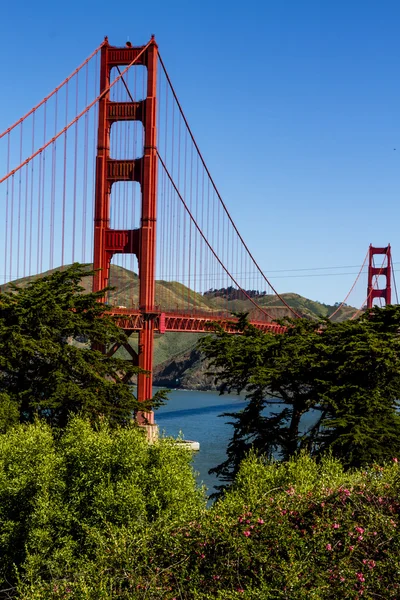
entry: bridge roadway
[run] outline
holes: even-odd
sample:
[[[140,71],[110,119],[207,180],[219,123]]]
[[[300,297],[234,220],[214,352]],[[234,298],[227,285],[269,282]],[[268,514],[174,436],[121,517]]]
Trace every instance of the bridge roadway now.
[[[137,309],[133,309],[118,307],[112,307],[108,314],[116,318],[117,325],[124,330],[132,332],[141,330],[145,319],[148,315],[154,318],[154,332],[163,334],[169,332],[205,333],[210,332],[212,323],[217,323],[228,333],[237,334],[238,332],[235,326],[238,320],[237,318],[219,314],[207,313],[190,314],[186,311],[165,312],[159,311],[155,311],[147,315]],[[281,334],[286,331],[286,327],[271,322],[255,320],[250,320],[251,324],[262,331],[277,334]]]

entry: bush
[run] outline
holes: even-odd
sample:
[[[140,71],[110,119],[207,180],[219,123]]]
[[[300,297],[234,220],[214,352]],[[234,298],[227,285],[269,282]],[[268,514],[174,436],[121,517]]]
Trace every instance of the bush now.
[[[197,489],[188,451],[167,440],[150,446],[138,427],[110,429],[107,423],[101,424],[95,431],[85,419],[73,418],[59,439],[48,426],[41,422],[31,425],[20,425],[0,437],[0,567],[1,589],[11,591],[17,585],[23,598],[57,597],[58,590],[68,589],[69,581],[80,586],[82,577],[93,578],[94,597],[112,597],[96,595],[112,572],[112,562],[123,563],[124,551],[141,558],[135,567],[147,572],[148,541],[167,527],[175,527],[200,516],[205,504],[204,493]],[[101,577],[99,569],[102,564],[107,565]]]
[[[55,440],[50,430],[41,424],[19,428],[2,436],[0,448],[0,509],[3,588],[11,587],[6,581],[16,581],[16,594],[23,600],[99,599],[194,600],[351,599],[400,598],[400,572],[398,560],[400,549],[399,523],[400,471],[396,458],[387,465],[345,472],[339,461],[327,457],[318,464],[304,454],[285,463],[269,463],[253,454],[244,460],[232,488],[209,509],[205,509],[203,493],[196,489],[188,452],[166,440],[150,447],[136,429],[110,431],[105,423],[97,432],[85,421],[73,419],[60,440]],[[17,567],[17,578],[12,567],[13,561]]]

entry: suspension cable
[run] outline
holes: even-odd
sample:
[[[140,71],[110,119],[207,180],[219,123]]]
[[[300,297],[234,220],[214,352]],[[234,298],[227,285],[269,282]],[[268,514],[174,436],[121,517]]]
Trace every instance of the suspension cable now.
[[[396,303],[398,304],[399,302],[397,288],[395,274],[395,270],[394,270],[392,258],[391,259],[391,268],[393,281],[395,290],[396,298]]]
[[[1,179],[0,180],[0,184],[5,181],[34,159],[34,158],[40,154],[50,145],[54,142],[62,135],[84,115],[106,94],[137,61],[141,56],[145,52],[152,42],[152,39],[142,49],[132,61],[122,72],[119,76],[115,78],[111,84],[100,94],[78,115],[56,135],[17,167],[10,172]]]
[[[373,283],[371,290],[362,304],[360,309],[358,309],[350,319],[350,320],[354,320],[362,311],[363,307],[367,304],[372,294],[372,293],[377,286],[378,284],[378,279],[382,272],[385,267],[384,266],[385,258],[384,256],[383,261],[378,274],[376,276],[375,283]]]
[[[328,318],[329,320],[333,318],[337,313],[344,305],[352,292],[355,286],[358,281],[362,271],[363,270],[366,263],[368,257],[369,251],[367,251],[364,261],[354,282],[350,290],[343,301],[342,302],[337,308]]]
[[[208,176],[226,214],[240,240],[252,261],[268,285],[280,300],[297,318],[301,318],[299,314],[280,296],[263,272],[258,264],[238,230],[228,210],[216,185],[207,166],[195,139],[191,129],[182,108],[163,61],[159,53],[159,59],[172,93],[176,102],[180,112],[199,157]]]
[[[232,280],[239,289],[254,306],[266,316],[273,321],[275,319],[266,311],[253,300],[248,293],[244,290],[230,273],[221,260],[205,236],[185,201],[176,185],[157,149],[157,155],[160,162],[167,176],[181,201],[191,220],[205,242],[215,258],[231,280]]]
[[[9,133],[23,121],[38,109],[44,104],[66,84],[97,54],[105,43],[104,40],[97,49],[78,67],[59,85],[47,96],[27,113],[2,133],[0,135],[0,139]]]

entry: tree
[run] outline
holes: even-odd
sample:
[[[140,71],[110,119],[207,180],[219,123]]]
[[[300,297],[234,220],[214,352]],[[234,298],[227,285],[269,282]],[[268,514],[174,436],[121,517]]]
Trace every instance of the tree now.
[[[144,408],[148,410],[150,405],[139,404],[121,375],[131,376],[139,370],[129,362],[109,356],[94,348],[104,348],[115,342],[123,343],[128,339],[107,313],[108,307],[98,301],[105,292],[85,293],[80,283],[81,279],[94,274],[84,265],[75,264],[66,269],[30,282],[24,287],[11,284],[10,291],[0,294],[0,425],[4,431],[15,421],[32,422],[36,415],[45,418],[52,426],[65,426],[70,413],[78,413],[94,418],[100,416],[107,417],[111,423],[125,423],[131,420],[133,411]],[[160,401],[157,395],[153,403]]]
[[[245,316],[241,316],[238,326],[243,335],[233,336],[220,329],[199,341],[200,348],[208,359],[221,392],[245,392],[248,403],[243,411],[224,415],[233,418],[234,432],[227,450],[227,460],[213,469],[225,482],[231,481],[238,470],[240,462],[251,448],[268,456],[286,460],[301,448],[307,448],[311,454],[318,457],[328,451],[340,458],[347,467],[364,465],[375,461],[380,462],[400,453],[400,417],[397,411],[400,394],[400,341],[398,333],[400,322],[400,307],[392,306],[383,309],[375,308],[355,321],[336,323],[325,320],[312,322],[304,319],[286,322],[288,331],[282,335],[264,334],[249,324]],[[304,424],[306,416],[309,423],[308,427]]]

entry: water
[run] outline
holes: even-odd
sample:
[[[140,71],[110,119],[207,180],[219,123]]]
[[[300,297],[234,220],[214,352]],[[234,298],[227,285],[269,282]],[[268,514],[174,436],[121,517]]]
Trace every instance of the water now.
[[[166,405],[157,410],[155,414],[156,422],[159,426],[160,434],[176,437],[182,432],[184,439],[200,442],[200,451],[194,453],[194,469],[199,473],[198,478],[199,483],[204,483],[208,489],[208,493],[215,491],[214,486],[219,483],[215,475],[209,475],[207,470],[218,465],[226,459],[226,449],[233,432],[232,426],[226,423],[231,419],[227,417],[218,417],[223,412],[235,412],[243,408],[246,404],[243,397],[232,395],[219,396],[217,392],[204,392],[180,390],[172,390],[169,394],[169,400]]]
[[[205,392],[181,390],[170,390],[168,403],[156,411],[155,418],[160,430],[160,434],[176,437],[182,432],[184,439],[200,442],[200,451],[194,453],[194,468],[198,473],[198,481],[205,484],[210,495],[215,491],[214,486],[221,483],[216,476],[208,473],[209,469],[218,465],[226,459],[226,449],[233,432],[233,427],[227,423],[232,419],[228,417],[218,417],[221,413],[238,411],[247,406],[243,396],[231,395],[220,396],[215,392]],[[319,416],[319,412],[311,411],[302,417],[300,425],[300,431],[307,429],[312,425]],[[264,415],[281,410],[283,406],[279,404],[265,409]]]

